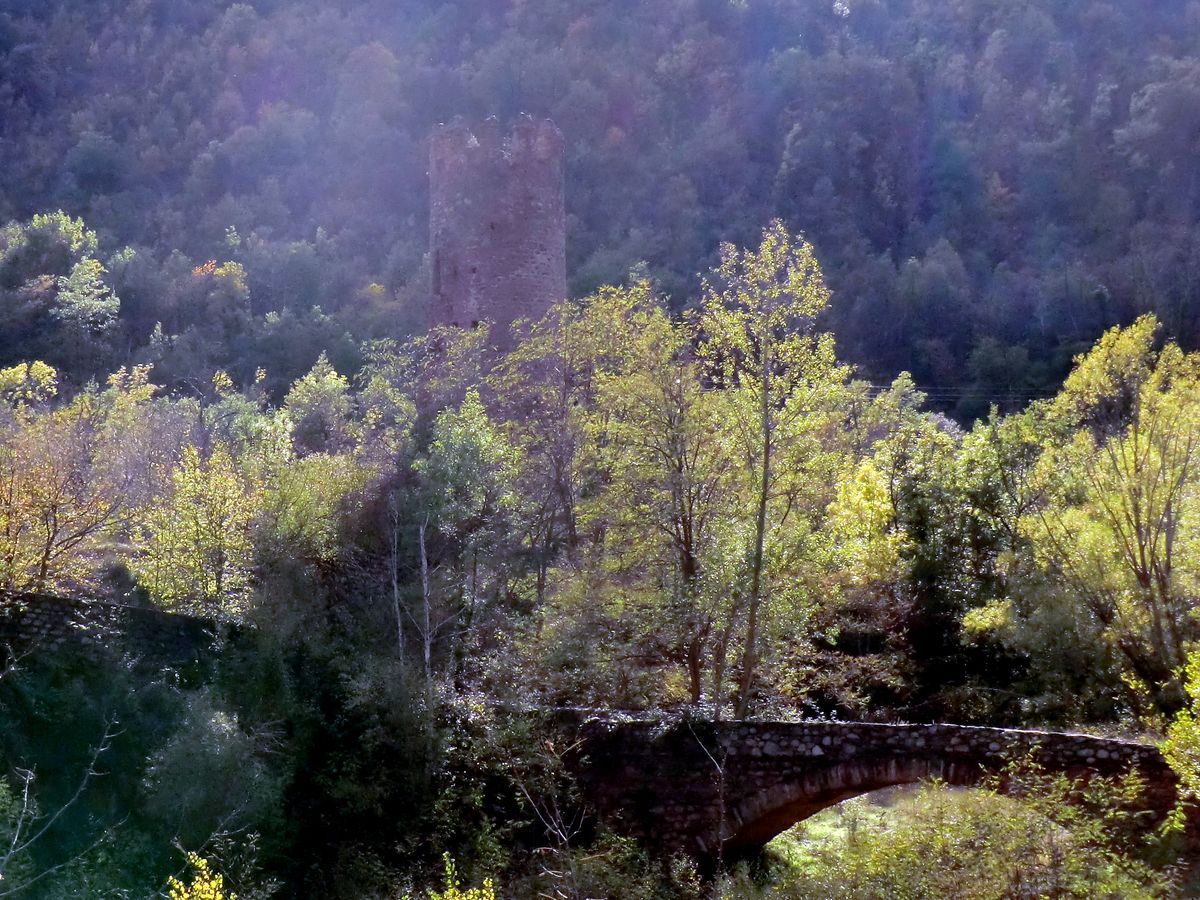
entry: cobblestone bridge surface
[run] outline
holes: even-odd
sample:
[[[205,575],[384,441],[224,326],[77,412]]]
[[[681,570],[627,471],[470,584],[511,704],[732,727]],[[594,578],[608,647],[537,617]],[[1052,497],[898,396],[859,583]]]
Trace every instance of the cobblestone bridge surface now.
[[[1154,745],[1074,734],[949,725],[900,725],[823,722],[702,722],[666,724],[646,721],[623,722],[594,719],[581,722],[572,766],[584,792],[619,830],[663,849],[682,851],[701,857],[751,853],[799,821],[845,799],[877,789],[936,777],[952,785],[973,785],[1002,770],[1009,760],[1029,756],[1049,772],[1112,775],[1138,771],[1147,779],[1147,803],[1159,817],[1171,809],[1176,781]]]

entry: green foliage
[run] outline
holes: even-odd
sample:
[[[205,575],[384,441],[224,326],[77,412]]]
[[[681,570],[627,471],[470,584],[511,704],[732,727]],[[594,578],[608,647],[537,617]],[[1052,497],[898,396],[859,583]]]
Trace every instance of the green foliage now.
[[[1139,832],[1136,802],[1141,785],[1098,781],[1081,790],[1067,779],[1016,768],[1007,775],[1016,778],[1017,797],[1001,796],[998,781],[980,790],[956,790],[934,783],[894,798],[886,807],[875,806],[867,799],[849,802],[803,824],[772,844],[769,874],[760,885],[743,873],[724,882],[719,894],[727,898],[913,898],[958,897],[982,900],[1029,896],[1143,898],[1176,896],[1174,883],[1142,860],[1138,844],[1128,839]]]
[[[184,447],[178,470],[172,473],[172,487],[168,502],[149,509],[137,533],[140,551],[129,559],[130,568],[152,596],[170,607],[236,619],[244,610],[251,581],[251,526],[257,510],[256,490],[237,469],[228,449],[219,444],[204,458],[195,446]]]
[[[234,337],[337,328],[323,312],[258,312],[253,254],[273,255],[260,236],[228,236],[237,261],[179,266],[173,321],[155,332],[167,368],[194,351],[199,378],[133,366],[82,390],[47,362],[0,368],[0,568],[5,589],[80,592],[238,621],[222,631],[220,660],[150,672],[136,659],[80,675],[0,671],[0,756],[11,769],[39,772],[38,809],[70,808],[45,844],[19,861],[33,875],[71,859],[47,883],[62,895],[147,890],[166,881],[171,843],[200,853],[240,897],[264,897],[275,884],[298,896],[353,898],[420,889],[443,851],[461,862],[464,883],[479,885],[487,873],[518,895],[698,897],[703,889],[686,865],[655,859],[591,821],[564,770],[564,754],[522,709],[543,704],[792,716],[799,712],[1020,723],[1147,722],[1184,699],[1176,671],[1196,637],[1195,360],[1173,343],[1158,346],[1152,319],[1112,332],[1080,360],[1059,397],[1004,417],[998,409],[968,433],[922,408],[926,398],[905,374],[884,389],[856,379],[823,329],[830,296],[812,246],[774,222],[748,250],[727,246],[691,314],[675,317],[647,279],[601,290],[522,326],[515,350],[497,360],[485,332],[444,329],[405,343],[382,339],[365,348],[361,372],[337,356],[275,340],[270,375]],[[869,843],[817,841],[781,896],[929,896],[961,882],[1035,892],[1051,881],[1066,891],[1155,895],[1161,879],[1134,861],[1127,796],[1010,772],[1005,787],[1024,786],[1023,806],[920,799],[937,828],[872,830]],[[964,264],[943,246],[908,273],[913,292],[953,295]],[[105,753],[112,766],[73,802],[71,773],[88,771],[85,741],[114,721],[124,728]],[[45,241],[69,279],[82,226],[63,218]],[[309,291],[320,250],[294,249],[272,263]],[[1191,779],[1190,710],[1171,731],[1176,765]],[[272,128],[301,145],[308,126],[283,110]],[[243,7],[225,26],[254,29],[259,14]],[[131,278],[138,253],[110,266]],[[0,827],[19,802],[0,796]],[[470,894],[454,874],[441,892]],[[362,64],[390,68],[375,50]]]
[[[265,6],[191,4],[171,15],[134,0],[81,10],[65,2],[13,5],[0,41],[0,66],[11,89],[0,101],[0,216],[28,221],[35,212],[64,208],[41,228],[67,251],[105,259],[123,243],[142,257],[116,289],[122,300],[120,347],[145,344],[157,322],[178,343],[160,374],[206,380],[210,365],[246,372],[277,354],[269,367],[278,396],[349,330],[358,338],[402,338],[423,325],[427,136],[434,122],[529,112],[558,120],[569,142],[572,294],[580,297],[640,264],[678,304],[725,240],[748,242],[763,222],[779,216],[819,248],[839,300],[828,312],[846,353],[876,381],[913,371],[917,382],[940,389],[933,400],[967,419],[1047,393],[1069,368],[1071,356],[1111,325],[1151,310],[1189,347],[1199,333],[1191,274],[1197,257],[1189,111],[1200,92],[1192,10],[1187,3],[940,4],[935,10],[892,1],[835,4],[680,3],[585,9],[545,0],[502,15],[488,1],[401,7],[365,0],[332,9],[313,0]],[[191,271],[211,258],[243,266],[253,328],[200,320],[210,313]],[[277,313],[288,347],[266,340],[265,316]],[[337,325],[294,327],[318,304]],[[1,348],[25,346],[9,331]],[[70,267],[38,268],[55,279]]]
[[[85,258],[73,266],[69,274],[59,277],[56,304],[52,314],[66,325],[68,336],[76,340],[103,337],[115,324],[120,302],[102,280],[102,276],[107,274],[103,265],[95,259]]]
[[[1152,703],[1168,711],[1182,701],[1177,672],[1184,665],[1187,646],[1200,635],[1190,609],[1195,586],[1200,583],[1200,559],[1195,553],[1200,534],[1194,503],[1200,435],[1200,356],[1184,354],[1173,342],[1154,351],[1155,319],[1146,316],[1127,329],[1111,330],[1078,364],[1049,412],[1056,426],[1031,477],[1043,496],[1022,521],[1040,565],[1054,573],[1079,614],[1093,617],[1103,641],[1118,652],[1127,684],[1144,686]]]
[[[815,335],[815,318],[827,306],[830,295],[811,244],[793,239],[778,219],[764,230],[759,248],[743,250],[723,244],[720,264],[707,283],[697,329],[704,339],[700,353],[709,375],[730,393],[734,444],[744,498],[749,507],[745,573],[738,589],[745,597],[746,619],[736,711],[741,718],[748,712],[758,676],[760,610],[767,593],[786,594],[785,580],[769,570],[772,562],[788,555],[783,545],[799,530],[811,526],[804,515],[819,501],[810,490],[826,458],[811,445],[830,409],[829,397],[841,387],[849,372],[837,365],[831,334]]]
[[[472,389],[457,408],[445,410],[437,417],[427,455],[413,466],[427,485],[426,506],[433,520],[446,531],[467,537],[474,537],[493,516],[500,514],[511,502],[509,485],[511,452],[491,422],[477,392]]]
[[[308,374],[294,382],[284,401],[284,406],[295,424],[294,437],[302,449],[336,452],[348,446],[351,405],[348,382],[331,365],[326,355],[322,353]]]
[[[1184,674],[1184,687],[1188,700],[1187,705],[1178,712],[1169,725],[1161,749],[1164,757],[1179,780],[1181,797],[1180,810],[1185,809],[1187,804],[1200,798],[1200,717],[1197,705],[1200,700],[1200,653],[1190,652]]]
[[[276,817],[281,807],[281,779],[268,762],[277,737],[269,732],[250,734],[236,714],[213,704],[213,698],[202,690],[189,697],[183,715],[169,738],[145,761],[142,810],[155,824],[155,831],[186,847],[201,847],[214,835],[279,829],[283,823]]]
[[[0,891],[19,890],[27,883],[36,870],[27,843],[31,836],[31,830],[41,817],[30,791],[32,782],[25,780],[18,790],[14,790],[12,782],[7,778],[0,779],[0,840],[5,849],[0,858]]]

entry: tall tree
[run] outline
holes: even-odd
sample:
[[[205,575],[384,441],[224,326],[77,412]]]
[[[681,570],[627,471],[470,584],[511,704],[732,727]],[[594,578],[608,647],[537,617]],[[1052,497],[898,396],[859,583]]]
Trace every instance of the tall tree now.
[[[1127,328],[1112,329],[1088,355],[1081,357],[1050,412],[1059,425],[1038,465],[1036,476],[1045,493],[1043,501],[1022,519],[1041,564],[1058,579],[1081,614],[1093,618],[1105,640],[1122,658],[1131,698],[1142,696],[1154,707],[1173,709],[1184,700],[1179,676],[1189,644],[1200,637],[1200,626],[1194,614],[1200,575],[1200,354],[1186,354],[1172,342],[1155,351],[1156,319],[1147,315]]]
[[[588,523],[605,526],[606,559],[615,572],[648,580],[666,607],[652,621],[654,638],[667,658],[685,668],[690,702],[701,702],[705,667],[714,662],[712,697],[722,694],[723,666],[712,658],[721,655],[736,613],[721,561],[731,539],[732,462],[725,423],[727,413],[725,393],[706,390],[693,352],[691,330],[673,322],[654,298],[644,293],[629,319],[629,332],[617,370],[598,374],[590,431],[604,474],[603,485],[586,505]],[[719,649],[714,653],[710,646],[715,635]]]
[[[731,393],[734,440],[740,468],[754,509],[746,565],[746,625],[741,657],[741,673],[735,708],[739,717],[746,715],[752,700],[759,660],[760,622],[769,535],[789,514],[799,487],[795,469],[779,464],[794,431],[806,425],[832,387],[842,384],[848,372],[836,363],[832,335],[816,333],[816,318],[831,298],[812,247],[802,239],[794,239],[779,220],[765,228],[757,249],[739,249],[730,244],[721,245],[721,262],[707,282],[697,325],[701,335],[700,353],[714,382]]]

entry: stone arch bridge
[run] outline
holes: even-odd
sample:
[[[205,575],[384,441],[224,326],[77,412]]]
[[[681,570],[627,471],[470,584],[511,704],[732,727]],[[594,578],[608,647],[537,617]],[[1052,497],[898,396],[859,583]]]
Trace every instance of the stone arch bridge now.
[[[581,722],[568,761],[585,795],[616,828],[664,851],[683,851],[700,859],[751,855],[782,831],[829,806],[870,791],[935,777],[951,785],[976,785],[1015,758],[1030,757],[1046,770],[1077,776],[1141,773],[1147,782],[1146,802],[1157,819],[1165,816],[1175,802],[1175,779],[1155,745],[1075,734],[952,725],[897,725],[826,722],[701,722],[666,724],[654,722],[593,719]]]

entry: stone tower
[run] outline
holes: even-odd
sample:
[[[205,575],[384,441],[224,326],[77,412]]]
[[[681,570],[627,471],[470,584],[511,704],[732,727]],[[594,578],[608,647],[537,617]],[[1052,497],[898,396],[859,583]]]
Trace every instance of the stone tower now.
[[[469,327],[486,319],[495,323],[494,342],[508,346],[507,328],[516,318],[538,318],[553,304],[566,298],[563,137],[551,122],[521,118],[506,135],[494,118],[472,130],[457,122],[437,127],[430,140],[430,247],[432,259],[433,323]]]

